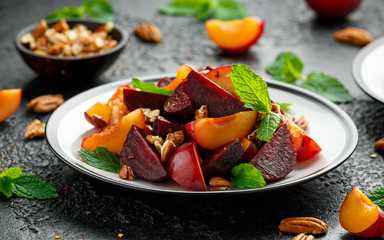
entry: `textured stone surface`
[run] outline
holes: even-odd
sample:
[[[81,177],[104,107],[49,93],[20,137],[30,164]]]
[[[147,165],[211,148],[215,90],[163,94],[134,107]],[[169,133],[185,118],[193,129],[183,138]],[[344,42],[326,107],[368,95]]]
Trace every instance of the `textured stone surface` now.
[[[373,100],[362,92],[352,80],[351,65],[360,48],[339,43],[333,40],[333,32],[347,26],[365,27],[376,38],[384,35],[384,6],[381,0],[364,1],[360,9],[344,21],[326,22],[317,19],[302,0],[278,1],[263,0],[257,1],[244,1],[249,7],[250,14],[262,17],[266,22],[265,32],[259,43],[246,54],[234,55],[223,53],[209,41],[204,30],[204,24],[188,17],[172,17],[161,15],[154,8],[163,1],[114,1],[116,23],[123,26],[131,33],[136,24],[143,21],[151,21],[159,26],[163,34],[163,40],[158,44],[143,43],[132,34],[124,52],[118,60],[107,72],[96,79],[82,83],[70,84],[43,81],[28,69],[17,54],[12,41],[18,30],[41,19],[54,9],[66,5],[79,5],[80,1],[39,0],[34,1],[2,0],[0,4],[0,62],[0,88],[23,88],[23,101],[16,114],[0,125],[0,151],[1,167],[22,166],[26,171],[44,179],[58,189],[60,199],[48,200],[30,200],[0,195],[0,239],[53,239],[57,234],[64,239],[118,239],[117,234],[123,233],[125,239],[290,239],[292,235],[279,236],[278,225],[282,218],[297,216],[310,216],[319,218],[328,223],[329,229],[327,234],[316,239],[357,239],[341,228],[338,219],[338,212],[345,195],[356,185],[366,193],[384,184],[384,159],[382,153],[376,153],[373,147],[374,142],[384,136],[384,105]],[[145,193],[118,188],[92,179],[72,169],[59,160],[50,150],[45,139],[25,140],[24,127],[35,118],[46,122],[50,115],[36,114],[26,110],[25,105],[31,98],[47,93],[62,93],[67,99],[91,87],[121,79],[154,74],[173,73],[182,64],[189,63],[199,66],[212,65],[217,66],[240,62],[248,65],[266,79],[265,67],[281,50],[293,50],[305,61],[304,73],[314,70],[326,72],[339,78],[348,88],[355,98],[353,103],[339,105],[355,120],[359,133],[359,142],[356,150],[346,162],[333,171],[307,183],[274,192],[239,196],[218,197],[187,197]],[[368,156],[373,153],[379,154],[375,160]]]

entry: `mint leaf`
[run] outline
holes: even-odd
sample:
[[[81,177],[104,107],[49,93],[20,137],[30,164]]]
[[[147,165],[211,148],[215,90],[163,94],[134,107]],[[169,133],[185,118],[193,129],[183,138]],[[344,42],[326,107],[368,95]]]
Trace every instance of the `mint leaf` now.
[[[7,176],[11,178],[11,179],[15,179],[21,176],[22,172],[21,168],[18,166],[14,167],[12,167],[0,173],[0,178],[3,177]]]
[[[236,94],[240,96],[240,100],[246,103],[245,107],[250,107],[254,110],[264,113],[269,113],[272,108],[267,88],[267,84],[263,81],[261,77],[255,74],[248,66],[241,64],[233,64],[231,70],[230,77],[232,80]]]
[[[242,163],[232,168],[231,172],[234,177],[231,177],[231,180],[232,184],[240,188],[248,187],[255,188],[259,188],[263,187],[266,183],[262,176],[261,171],[256,168],[252,165],[247,163]]]
[[[84,13],[83,10],[76,7],[65,7],[56,10],[46,17],[46,19],[53,19],[72,18],[82,18]]]
[[[248,16],[248,12],[247,9],[244,4],[235,0],[220,0],[217,5],[217,7],[214,13],[213,17],[220,20],[225,21],[239,19],[243,19],[244,17]]]
[[[5,196],[10,197],[11,197],[13,193],[12,184],[13,179],[6,175],[0,177],[0,193],[3,193]]]
[[[289,103],[275,103],[279,105],[281,110],[284,112],[285,112],[289,113],[290,111],[289,107],[292,105]]]
[[[384,207],[384,187],[381,187],[368,194],[367,196],[374,204],[379,206]]]
[[[108,22],[113,21],[113,8],[110,2],[105,0],[85,0],[81,5],[81,7],[87,15],[91,18],[99,19]]]
[[[22,197],[32,199],[30,198],[45,199],[54,198],[58,198],[58,195],[56,189],[45,181],[36,177],[35,175],[31,174],[22,173],[22,175],[18,178],[13,180],[13,182],[11,183],[13,191],[18,197]]]
[[[307,76],[307,80],[301,84],[301,87],[316,93],[334,102],[339,103],[345,103],[352,102],[353,98],[348,91],[339,81],[339,80],[329,75],[323,73],[317,72],[312,72]]]
[[[90,165],[97,168],[115,173],[119,173],[121,169],[120,158],[118,154],[114,152],[109,151],[107,148],[98,146],[94,151],[92,151],[84,148],[80,149],[79,154],[84,160],[86,162]]]
[[[256,132],[257,134],[257,138],[263,141],[268,142],[269,142],[280,123],[281,117],[277,114],[273,112],[271,112],[271,113],[265,116],[262,120],[259,127]]]
[[[215,4],[216,3],[212,0],[175,0],[171,2],[158,7],[159,12],[168,15],[191,16],[195,16],[197,19],[202,20],[206,19],[211,13],[214,8]]]
[[[163,88],[158,87],[156,84],[152,83],[146,83],[136,78],[133,78],[132,81],[132,86],[135,88],[139,89],[144,92],[148,92],[153,93],[160,94],[168,96],[174,91],[170,90],[167,90]]]
[[[302,74],[303,67],[303,63],[301,60],[295,53],[287,51],[288,52],[283,52],[278,55],[273,63],[269,64],[266,68],[266,72],[271,75],[273,79],[289,83],[293,83],[294,82],[298,79],[305,79],[305,78]]]

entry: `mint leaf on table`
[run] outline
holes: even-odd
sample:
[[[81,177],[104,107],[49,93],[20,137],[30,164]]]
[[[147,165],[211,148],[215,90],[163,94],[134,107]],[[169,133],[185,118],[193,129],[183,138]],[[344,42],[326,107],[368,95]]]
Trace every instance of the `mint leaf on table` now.
[[[263,141],[269,142],[280,123],[281,117],[275,113],[273,112],[271,112],[271,113],[265,116],[262,120],[259,127],[256,132],[257,134],[257,138]]]
[[[232,178],[231,176],[231,183],[236,186],[240,188],[248,187],[255,188],[259,188],[263,187],[266,183],[262,176],[261,171],[256,168],[252,165],[247,163],[242,163],[232,168],[231,172],[233,176]]]
[[[117,153],[109,151],[107,148],[98,146],[94,151],[92,151],[84,148],[80,149],[79,154],[84,160],[86,163],[96,168],[108,171],[115,173],[119,173],[121,169],[120,158],[120,157]]]
[[[240,100],[245,103],[247,103],[244,107],[250,107],[254,110],[264,113],[269,113],[272,108],[269,95],[267,88],[267,84],[263,81],[261,77],[255,74],[248,66],[240,64],[233,64],[231,70],[230,77],[232,80],[236,94],[240,96]]]
[[[168,96],[174,91],[170,90],[167,90],[163,88],[158,87],[156,84],[152,83],[147,83],[136,78],[133,78],[132,81],[132,86],[135,88],[139,89],[144,92],[148,92],[153,93],[160,94]]]
[[[244,17],[248,16],[248,12],[247,9],[244,4],[235,0],[219,0],[217,4],[216,10],[214,12],[213,18],[224,21],[239,19],[243,19]]]
[[[88,17],[105,21],[113,21],[113,8],[111,4],[108,0],[85,0],[80,7],[68,6],[70,7],[64,7],[56,10],[46,17],[46,19],[52,19],[73,18],[81,18],[87,15]]]
[[[185,16],[195,16],[197,19],[202,20],[208,18],[212,11],[216,3],[212,0],[173,0],[172,2],[159,6],[158,9],[161,13],[168,15]]]
[[[337,79],[329,75],[323,73],[317,72],[311,72],[307,77],[306,81],[301,84],[301,87],[316,93],[334,102],[339,103],[343,103],[352,102],[353,98],[348,91]]]
[[[278,55],[273,63],[269,64],[266,68],[266,72],[271,75],[273,79],[289,83],[292,83],[299,79],[303,79],[302,73],[303,67],[303,63],[301,60],[295,53],[286,51],[288,52],[283,52]]]
[[[79,18],[83,17],[84,13],[84,11],[83,10],[76,7],[65,7],[56,10],[46,17],[46,19],[53,19],[72,18]]]
[[[368,194],[367,196],[374,204],[379,206],[384,207],[384,187],[381,187]]]
[[[93,18],[103,20],[107,22],[113,21],[113,8],[110,2],[105,0],[85,0],[81,5],[81,7],[87,15],[91,18]]]
[[[23,173],[20,167],[12,167],[0,173],[0,193],[2,193],[8,197],[10,197],[14,194],[20,197],[31,198],[44,199],[53,198],[57,198],[58,196],[56,189],[43,180],[38,178],[32,174]]]

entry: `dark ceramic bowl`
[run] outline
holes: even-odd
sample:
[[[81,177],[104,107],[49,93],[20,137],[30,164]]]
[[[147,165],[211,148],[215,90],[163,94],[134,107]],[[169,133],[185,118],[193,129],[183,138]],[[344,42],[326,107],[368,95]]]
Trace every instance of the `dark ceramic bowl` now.
[[[35,23],[23,29],[16,35],[15,42],[16,48],[23,59],[28,66],[42,77],[44,78],[63,79],[71,80],[72,79],[89,79],[93,78],[109,68],[113,64],[127,44],[128,36],[127,32],[120,27],[114,24],[114,28],[109,35],[118,42],[117,46],[105,52],[96,54],[89,56],[62,56],[64,57],[50,55],[46,56],[37,54],[25,46],[21,44],[20,39],[25,33],[32,32],[35,27],[39,24]],[[77,24],[81,24],[86,25],[89,29],[93,31],[100,25],[107,24],[104,22],[88,19],[65,19],[71,28]],[[59,20],[57,20],[53,21],[47,21],[49,28]]]

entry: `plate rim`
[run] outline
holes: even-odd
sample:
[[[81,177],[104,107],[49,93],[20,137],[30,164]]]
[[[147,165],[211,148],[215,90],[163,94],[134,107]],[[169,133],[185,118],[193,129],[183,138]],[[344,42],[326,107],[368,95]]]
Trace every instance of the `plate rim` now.
[[[78,99],[87,96],[93,92],[97,92],[102,89],[131,83],[133,77],[100,85],[82,92],[72,97],[66,101],[49,116],[46,125],[46,140],[51,150],[55,156],[68,165],[76,170],[81,172],[94,179],[111,184],[129,189],[153,193],[189,195],[232,195],[268,192],[290,187],[301,184],[319,177],[333,170],[342,164],[352,155],[356,148],[358,143],[358,131],[355,124],[349,115],[334,103],[323,97],[307,90],[294,85],[274,80],[264,79],[268,86],[268,88],[273,87],[282,90],[292,92],[313,100],[331,110],[346,124],[342,125],[350,131],[344,131],[350,135],[351,144],[344,146],[344,151],[340,153],[339,158],[319,170],[301,178],[288,183],[274,185],[272,188],[262,188],[220,191],[202,191],[180,190],[173,190],[149,188],[124,184],[120,182],[114,181],[107,177],[88,170],[78,165],[72,163],[59,153],[63,152],[59,144],[53,144],[57,142],[56,133],[53,131],[55,126],[59,124],[58,122],[53,122],[58,116],[65,115],[65,109]],[[159,74],[139,77],[142,81],[155,82],[166,76],[172,78],[175,74]]]
[[[365,60],[368,55],[376,49],[384,44],[384,37],[380,37],[382,38],[377,39],[373,42],[367,45],[361,49],[355,57],[352,64],[352,75],[355,82],[362,91],[372,98],[380,102],[384,103],[384,97],[381,97],[375,93],[371,91],[363,79],[363,77],[361,73],[361,69],[363,61]]]

